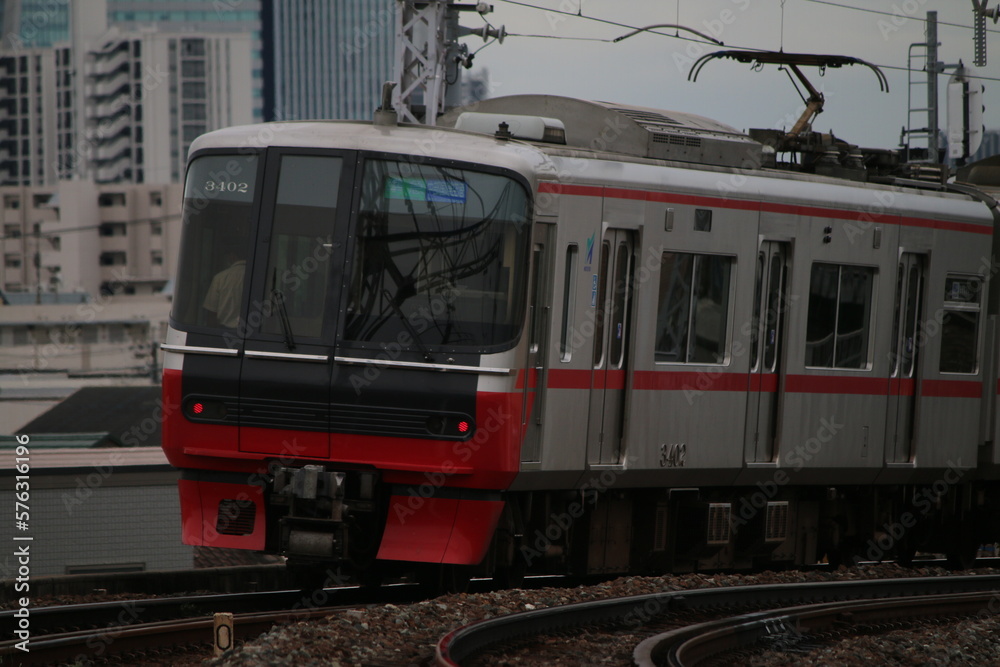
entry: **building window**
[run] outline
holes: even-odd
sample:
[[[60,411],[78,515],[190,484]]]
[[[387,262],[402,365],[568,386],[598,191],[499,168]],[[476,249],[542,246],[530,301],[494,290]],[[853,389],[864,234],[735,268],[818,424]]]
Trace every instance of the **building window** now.
[[[160,251],[151,251],[151,264],[155,266],[163,266],[163,253]]]
[[[658,362],[717,364],[725,363],[733,257],[726,256],[665,252],[661,257],[659,298],[654,359]]]
[[[204,60],[186,60],[181,62],[181,73],[184,78],[204,78],[206,72]]]
[[[125,236],[127,235],[127,227],[126,223],[101,223],[99,230],[100,235],[104,237]]]
[[[206,106],[204,103],[184,103],[182,110],[182,119],[186,121],[203,121],[207,119]]]
[[[4,195],[4,209],[20,209],[20,197],[15,195]]]
[[[869,342],[871,331],[871,309],[875,272],[874,268],[817,263],[812,266],[809,300],[805,357],[805,365],[810,367],[866,369],[869,364]]]
[[[120,324],[108,324],[106,330],[106,339],[108,343],[120,343],[125,341],[125,335],[124,326]]]
[[[9,254],[5,256],[5,267],[9,269],[16,269],[22,267],[22,258],[18,255],[13,254]]]
[[[126,253],[119,251],[114,251],[110,252],[104,252],[100,254],[100,266],[123,266],[127,263],[126,258]]]
[[[125,193],[102,193],[99,197],[98,205],[101,207],[125,206],[126,202],[126,197]]]
[[[205,44],[204,40],[198,39],[185,39],[181,41],[181,51],[184,56],[205,56]]]
[[[154,191],[149,193],[150,206],[162,206],[162,193],[158,191]],[[160,223],[152,223],[156,225]]]
[[[206,129],[205,125],[183,125],[183,140],[185,143],[189,143],[195,140],[199,136],[205,133]]]
[[[206,88],[204,83],[202,82],[187,81],[182,84],[182,98],[188,100],[201,100],[206,98]]]
[[[16,224],[6,224],[4,227],[4,237],[7,239],[17,239],[22,237],[22,231],[20,225]]]
[[[941,373],[956,373],[975,374],[978,369],[978,333],[981,305],[982,282],[978,277],[949,275],[946,279],[941,334],[941,352],[939,368]]]

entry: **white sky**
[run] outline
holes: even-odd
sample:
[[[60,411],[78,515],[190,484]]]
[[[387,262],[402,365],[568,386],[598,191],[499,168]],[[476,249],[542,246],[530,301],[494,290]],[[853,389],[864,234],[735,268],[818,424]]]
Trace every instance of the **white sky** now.
[[[829,0],[837,4],[887,12],[891,15],[848,9],[815,0],[525,0],[491,0],[495,11],[487,17],[494,26],[504,25],[510,34],[503,44],[493,44],[475,56],[474,69],[488,68],[494,96],[528,93],[543,93],[632,104],[700,114],[744,130],[753,127],[789,129],[804,107],[788,76],[772,64],[757,72],[731,59],[708,61],[694,84],[686,79],[691,65],[700,55],[722,49],[754,48],[776,50],[782,46],[782,3],[784,7],[784,51],[855,56],[878,65],[905,67],[910,44],[924,41],[926,11],[938,11],[939,60],[949,65],[963,60],[972,73],[999,80],[984,80],[985,127],[1000,128],[1000,26],[987,21],[988,66],[973,68],[972,0]],[[891,93],[881,93],[874,72],[857,65],[829,70],[821,78],[814,67],[802,70],[826,98],[825,110],[814,122],[813,130],[832,131],[843,140],[869,147],[896,148],[907,116],[907,72],[884,67]],[[645,32],[618,43],[570,40],[566,38],[614,39],[630,30],[551,10],[581,14],[637,27],[660,23],[679,23],[724,41],[724,48]],[[939,76],[941,129],[946,127],[946,75]],[[461,25],[479,28],[483,21],[473,12],[462,13]],[[480,38],[464,38],[472,51],[484,45]],[[926,85],[913,88],[925,107]],[[520,37],[516,34],[548,35],[558,39]],[[914,124],[925,125],[926,115],[914,118]],[[926,81],[922,71],[914,77]]]

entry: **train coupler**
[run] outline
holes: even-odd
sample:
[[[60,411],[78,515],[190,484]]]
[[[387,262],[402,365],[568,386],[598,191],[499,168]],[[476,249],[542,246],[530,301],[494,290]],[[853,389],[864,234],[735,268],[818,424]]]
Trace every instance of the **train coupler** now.
[[[347,528],[345,522],[345,474],[341,472],[330,472],[317,465],[307,465],[300,468],[277,468],[274,472],[272,491],[272,503],[286,506],[287,514],[279,519],[281,552],[289,556],[327,559],[344,557],[347,552]]]

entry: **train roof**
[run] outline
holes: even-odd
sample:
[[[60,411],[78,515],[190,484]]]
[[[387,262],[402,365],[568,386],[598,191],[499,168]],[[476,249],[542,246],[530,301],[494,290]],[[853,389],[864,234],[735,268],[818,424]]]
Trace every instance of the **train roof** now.
[[[758,166],[763,162],[763,145],[732,127],[711,119],[693,114],[615,103],[582,100],[560,96],[535,94],[509,96],[485,100],[449,111],[438,121],[441,126],[454,127],[463,114],[508,114],[518,116],[534,116],[558,120],[565,129],[565,145],[569,147],[611,152],[623,155],[729,167]]]
[[[808,169],[776,163],[775,146],[767,140],[767,131],[741,132],[729,125],[698,115],[616,103],[582,100],[560,96],[532,94],[494,98],[451,110],[439,118],[435,126],[344,120],[283,121],[225,128],[202,135],[191,144],[189,155],[205,149],[235,148],[240,151],[264,146],[327,148],[398,153],[412,152],[415,140],[420,153],[463,162],[481,162],[516,171],[533,180],[558,170],[551,160],[559,156],[585,156],[629,162],[693,167],[711,171],[751,170],[766,178],[844,185],[866,182],[876,188],[898,188],[946,198],[981,199],[982,183],[960,191],[945,184],[945,172],[933,165],[900,163],[896,152],[882,149],[859,149],[830,135],[813,135],[831,143],[813,146]],[[478,123],[462,123],[463,116],[478,116]],[[503,123],[509,121],[515,131],[505,134]],[[516,130],[519,123],[530,131],[520,134]]]

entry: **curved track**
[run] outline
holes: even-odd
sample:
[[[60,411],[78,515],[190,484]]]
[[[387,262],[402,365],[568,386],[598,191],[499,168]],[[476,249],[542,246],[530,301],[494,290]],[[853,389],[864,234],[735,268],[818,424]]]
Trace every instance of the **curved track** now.
[[[683,628],[651,637],[638,645],[633,655],[635,664],[640,667],[668,666],[673,667],[692,667],[736,651],[741,651],[767,644],[766,648],[799,648],[819,636],[826,640],[838,635],[857,634],[892,623],[908,623],[941,618],[959,618],[977,614],[989,609],[1000,598],[997,593],[991,591],[979,593],[951,594],[893,598],[871,601],[827,603],[753,613]]]
[[[454,667],[496,646],[534,636],[563,632],[584,626],[629,627],[636,629],[680,611],[737,608],[785,607],[799,603],[842,602],[847,600],[880,599],[908,596],[993,592],[1000,589],[1000,575],[989,575],[813,583],[731,587],[678,591],[573,604],[499,617],[471,624],[450,633],[439,641],[436,651],[436,664]]]

